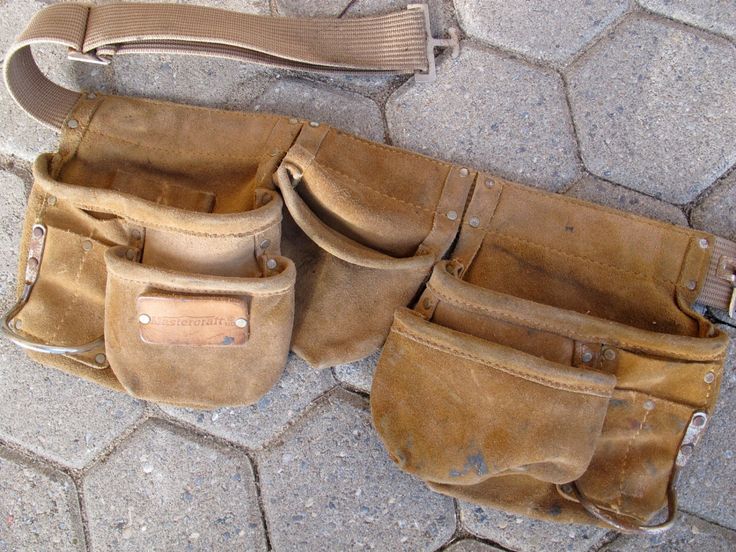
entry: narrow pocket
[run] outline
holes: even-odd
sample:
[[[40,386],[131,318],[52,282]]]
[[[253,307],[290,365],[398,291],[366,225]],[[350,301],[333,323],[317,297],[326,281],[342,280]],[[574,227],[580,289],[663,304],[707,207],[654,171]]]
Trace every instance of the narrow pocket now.
[[[375,425],[389,453],[403,469],[429,482],[462,485],[472,485],[494,476],[522,473],[551,483],[571,481],[583,474],[593,454],[616,378],[596,371],[585,370],[549,361],[469,335],[460,333],[426,321],[411,311],[401,308],[396,315],[374,378],[371,401]]]
[[[429,253],[406,258],[393,257],[365,246],[341,234],[320,220],[289,183],[287,179],[278,184],[293,222],[307,239],[288,241],[303,247],[302,251],[292,250],[284,243],[284,254],[299,258],[299,277],[297,287],[297,310],[292,347],[296,353],[316,367],[326,367],[363,358],[379,348],[387,335],[395,308],[409,304],[430,271],[435,257]]]
[[[278,265],[261,278],[225,277],[177,272],[132,262],[126,258],[127,248],[119,247],[108,251],[105,257],[108,275],[105,320],[106,349],[111,368],[124,387],[133,395],[148,400],[202,408],[226,405],[241,405],[255,402],[276,383],[285,365],[293,322],[295,269],[291,260],[275,256]]]

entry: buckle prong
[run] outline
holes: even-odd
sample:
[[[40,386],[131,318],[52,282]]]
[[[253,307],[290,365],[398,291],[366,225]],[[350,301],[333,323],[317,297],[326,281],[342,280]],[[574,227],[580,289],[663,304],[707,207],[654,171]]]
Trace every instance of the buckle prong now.
[[[414,74],[415,82],[424,83],[430,83],[436,81],[436,66],[434,54],[434,48],[452,48],[451,55],[453,59],[459,57],[460,49],[459,34],[457,28],[448,28],[449,38],[442,39],[433,37],[430,22],[428,4],[408,4],[406,9],[418,9],[422,11],[424,16],[427,40],[427,56],[428,68],[426,72],[417,72]]]

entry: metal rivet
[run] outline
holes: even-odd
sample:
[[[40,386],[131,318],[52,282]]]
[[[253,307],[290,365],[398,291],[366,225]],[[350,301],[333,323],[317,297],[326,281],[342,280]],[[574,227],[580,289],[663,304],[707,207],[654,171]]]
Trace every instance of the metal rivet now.
[[[714,373],[709,371],[704,375],[704,379],[705,383],[710,384],[714,382],[715,380],[715,375]]]
[[[320,126],[320,123],[315,121],[310,121],[309,124],[311,127],[315,127],[315,128]]]
[[[466,168],[461,168],[459,172],[460,176],[465,177],[469,175],[469,170]]]
[[[269,248],[271,244],[271,241],[268,239],[264,239],[260,244],[260,248],[265,250]]]
[[[246,319],[242,318],[239,318],[235,320],[235,323],[236,327],[240,328],[244,328],[247,326],[248,322]]]
[[[106,355],[102,353],[100,353],[95,356],[95,362],[100,365],[104,365],[106,363],[107,359],[106,360]]]
[[[133,249],[128,249],[125,255],[128,260],[134,260],[136,256],[136,251]]]
[[[432,305],[432,303],[431,299],[427,298],[426,297],[423,301],[423,308],[426,309],[430,309]]]
[[[33,257],[30,257],[27,262],[28,268],[35,270],[39,266],[39,262],[37,258]]]
[[[43,228],[39,227],[35,227],[33,230],[33,236],[37,238],[39,238],[43,236],[44,235],[44,231]]]
[[[451,210],[446,215],[448,219],[452,221],[457,220],[458,216],[458,214],[456,211],[452,210]]]
[[[268,261],[266,263],[266,267],[271,270],[275,269],[278,265],[277,261],[274,259],[268,259]]]
[[[56,205],[57,201],[57,198],[54,196],[49,196],[47,199],[47,203],[49,206],[53,206]]]
[[[706,249],[709,247],[709,243],[707,239],[703,238],[701,238],[698,243],[699,243],[699,245],[702,249]]]
[[[684,455],[688,456],[692,454],[694,451],[694,445],[690,444],[685,444],[680,447],[680,452]]]
[[[592,361],[593,357],[593,353],[588,351],[582,353],[581,358],[581,359],[584,363],[588,363]]]
[[[699,413],[695,415],[694,415],[691,422],[693,426],[698,427],[703,427],[705,424],[707,419],[705,414]]]
[[[20,319],[15,319],[14,324],[13,324],[16,329],[20,329],[22,326],[22,320]]]
[[[696,289],[697,287],[697,282],[694,280],[690,280],[687,284],[686,288],[692,291]]]
[[[646,400],[643,405],[643,408],[648,411],[650,411],[654,409],[655,407],[656,406],[654,401],[650,400]]]
[[[476,228],[480,226],[480,220],[478,217],[474,216],[469,219],[469,225],[474,228]]]
[[[493,179],[487,179],[485,182],[485,186],[488,188],[492,188],[493,187],[495,183]]]
[[[139,240],[142,238],[142,234],[140,230],[134,229],[132,232],[132,236],[134,240]]]
[[[447,264],[446,267],[446,271],[451,274],[454,274],[454,270],[452,265],[451,264]]]
[[[275,157],[279,156],[281,152],[279,150],[275,150],[270,153],[270,156]]]
[[[603,353],[604,358],[609,361],[610,361],[614,360],[616,356],[616,352],[612,349],[605,349]]]
[[[86,240],[82,242],[82,247],[84,251],[91,251],[93,247],[92,241]]]
[[[565,484],[560,487],[560,488],[563,492],[567,494],[571,494],[573,493],[573,489],[571,485],[569,484]]]
[[[91,92],[86,95],[87,99],[94,100],[92,99],[96,99],[97,95],[95,94],[97,93]]]
[[[141,314],[138,319],[140,323],[145,325],[150,323],[151,322],[151,318],[149,315],[145,314]]]
[[[289,121],[290,124],[297,124],[299,122],[298,119],[294,118],[290,118]]]
[[[67,126],[72,129],[76,129],[79,125],[78,121],[75,119],[69,119],[71,120],[67,121]]]

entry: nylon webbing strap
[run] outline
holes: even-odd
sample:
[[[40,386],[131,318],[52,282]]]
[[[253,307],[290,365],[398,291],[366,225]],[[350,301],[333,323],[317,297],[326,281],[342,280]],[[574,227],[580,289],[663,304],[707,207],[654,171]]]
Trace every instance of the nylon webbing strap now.
[[[79,98],[79,94],[50,82],[37,67],[31,51],[32,44],[60,44],[78,53],[76,59],[106,64],[112,55],[144,53],[172,53],[221,57],[280,67],[328,73],[365,73],[402,74],[425,73],[433,69],[432,45],[443,41],[431,41],[426,8],[415,7],[383,16],[341,19],[272,17],[233,12],[208,7],[174,4],[112,4],[97,6],[64,3],[50,6],[37,13],[9,51],[5,61],[5,80],[11,95],[33,118],[58,130]]]

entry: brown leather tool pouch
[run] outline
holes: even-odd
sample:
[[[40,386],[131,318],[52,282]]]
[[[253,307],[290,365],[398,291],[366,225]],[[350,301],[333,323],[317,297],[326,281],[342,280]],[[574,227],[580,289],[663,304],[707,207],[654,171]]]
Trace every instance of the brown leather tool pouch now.
[[[406,470],[424,479],[433,489],[463,499],[535,517],[566,522],[597,523],[624,531],[657,531],[668,527],[676,509],[675,488],[678,470],[686,462],[706,424],[718,394],[728,338],[690,308],[708,263],[703,241],[712,237],[489,178],[478,178],[451,260],[438,263],[414,310],[398,310],[375,375],[371,399],[375,425],[392,457]],[[665,521],[653,519],[663,507],[670,507]]]

